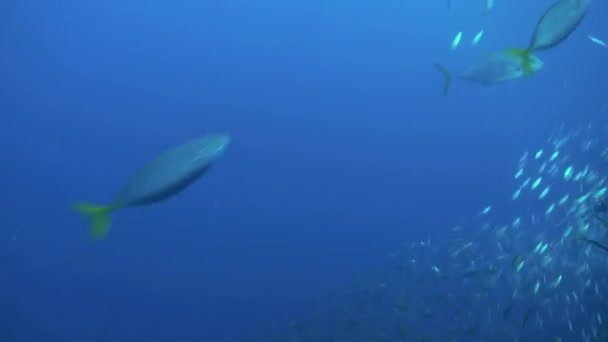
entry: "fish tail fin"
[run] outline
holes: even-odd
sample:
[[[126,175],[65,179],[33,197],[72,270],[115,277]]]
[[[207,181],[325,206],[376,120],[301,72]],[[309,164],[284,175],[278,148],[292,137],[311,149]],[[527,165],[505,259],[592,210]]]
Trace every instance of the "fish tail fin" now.
[[[102,206],[85,203],[76,203],[72,205],[73,209],[91,221],[90,230],[91,237],[95,240],[104,239],[108,233],[111,223],[110,213],[115,209],[111,206]]]
[[[505,53],[508,55],[519,58],[521,61],[523,70],[525,75],[528,76],[532,75],[534,72],[534,61],[532,57],[532,49],[513,48],[505,49]]]
[[[450,72],[444,67],[440,64],[436,62],[435,67],[444,77],[443,95],[447,97],[452,81],[452,76]]]

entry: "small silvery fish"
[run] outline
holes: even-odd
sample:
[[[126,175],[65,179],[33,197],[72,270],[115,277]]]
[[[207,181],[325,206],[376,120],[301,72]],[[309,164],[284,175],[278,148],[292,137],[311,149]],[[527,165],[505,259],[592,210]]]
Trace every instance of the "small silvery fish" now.
[[[483,36],[484,32],[484,30],[481,30],[475,35],[471,43],[472,45],[476,45],[480,41]]]
[[[483,12],[484,14],[488,12],[492,9],[494,4],[494,0],[485,0],[485,4]]]
[[[590,35],[587,37],[594,43],[603,47],[608,47],[608,44],[607,44],[602,40],[598,38],[594,37]]]
[[[607,252],[608,252],[608,246],[605,245],[595,240],[587,238],[583,236],[581,236],[577,238],[577,239],[588,243],[597,247]]]
[[[451,49],[454,50],[458,47],[462,38],[462,31],[461,31],[457,33],[457,34],[453,39],[451,43]]]
[[[190,185],[210,169],[216,159],[223,153],[230,141],[230,136],[226,134],[209,134],[179,145],[160,154],[136,173],[116,196],[112,203],[106,206],[101,206],[84,203],[77,203],[73,205],[74,209],[91,220],[91,236],[95,239],[103,239],[107,234],[111,223],[110,214],[118,209],[137,206],[143,206],[163,201],[179,193]]]

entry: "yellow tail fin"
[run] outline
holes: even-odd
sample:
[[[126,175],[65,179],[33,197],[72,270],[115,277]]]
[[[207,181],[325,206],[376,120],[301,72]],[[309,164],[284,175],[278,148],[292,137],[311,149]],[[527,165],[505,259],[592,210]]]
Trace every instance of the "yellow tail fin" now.
[[[111,224],[111,220],[110,213],[115,209],[111,206],[100,206],[91,204],[83,203],[77,203],[73,204],[74,211],[75,210],[86,217],[91,221],[90,231],[91,237],[95,240],[99,240],[105,238],[109,230]]]
[[[448,93],[452,82],[452,77],[449,71],[441,65],[439,63],[435,63],[435,68],[440,72],[441,72],[444,77],[444,81],[443,94],[446,97]]]
[[[517,58],[521,59],[523,71],[526,76],[529,76],[533,74],[535,70],[533,65],[534,61],[532,57],[532,50],[528,49],[515,48],[505,49],[505,53],[511,56],[517,57]]]

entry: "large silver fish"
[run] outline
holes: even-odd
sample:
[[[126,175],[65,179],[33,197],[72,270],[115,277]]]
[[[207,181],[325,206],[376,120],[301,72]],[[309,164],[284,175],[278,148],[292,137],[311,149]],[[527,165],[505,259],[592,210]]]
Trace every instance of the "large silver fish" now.
[[[148,205],[162,201],[176,195],[190,185],[210,169],[216,159],[223,153],[230,141],[230,136],[226,134],[209,134],[184,143],[160,154],[136,173],[118,194],[110,205],[102,206],[83,203],[75,203],[73,208],[91,220],[91,236],[95,239],[105,238],[111,223],[110,214],[118,209],[127,207]]]
[[[519,48],[515,49],[509,49],[509,54],[520,58],[524,66],[524,71],[528,74],[532,74],[534,61],[531,57],[533,52],[552,48],[558,45],[567,39],[570,35],[580,25],[588,10],[591,0],[559,0],[546,10],[543,16],[539,19],[529,44],[528,48],[524,49]]]
[[[489,55],[480,62],[467,68],[461,72],[453,76],[448,70],[439,64],[436,64],[436,68],[444,75],[444,83],[443,94],[447,95],[449,91],[453,78],[469,81],[487,86],[503,82],[511,81],[525,77],[529,74],[524,68],[522,59],[509,53],[506,52],[502,53],[497,53]],[[534,72],[543,67],[543,62],[535,56],[530,55],[530,66]]]
[[[559,0],[546,10],[543,16],[539,19],[529,45],[528,50],[532,52],[551,48],[556,46],[563,42],[580,24],[584,18],[588,10],[591,0]]]

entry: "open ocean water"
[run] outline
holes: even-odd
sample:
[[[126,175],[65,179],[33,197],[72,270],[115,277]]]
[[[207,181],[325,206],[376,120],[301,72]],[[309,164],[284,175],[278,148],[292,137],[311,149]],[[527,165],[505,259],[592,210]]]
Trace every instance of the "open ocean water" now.
[[[1,0],[0,9],[0,342],[287,342],[608,341],[608,47],[608,1],[594,0],[580,25],[557,47],[533,53],[544,62],[540,70],[515,80],[487,86],[456,79],[457,72],[511,48],[526,48],[539,19],[554,1],[492,0],[323,0],[193,0],[60,1]],[[110,206],[128,180],[159,153],[199,136],[217,132],[230,133],[230,143],[209,171],[182,192],[158,204],[116,210],[106,239],[91,240],[88,221],[70,207],[80,201]],[[442,94],[444,79],[434,64],[439,63],[454,77],[447,97]],[[471,40],[482,29],[484,34],[475,45]],[[459,45],[452,40],[461,31]]]

